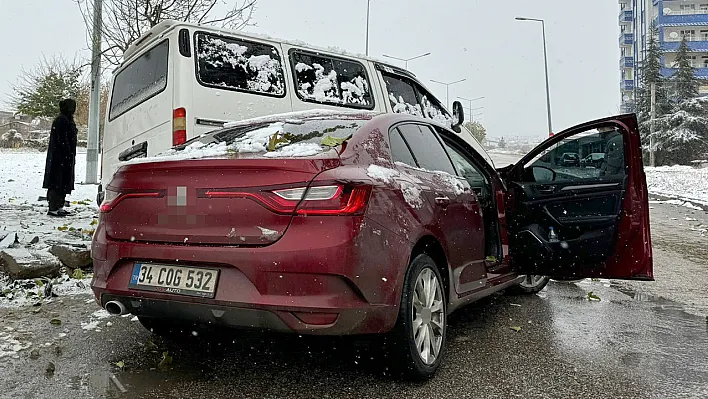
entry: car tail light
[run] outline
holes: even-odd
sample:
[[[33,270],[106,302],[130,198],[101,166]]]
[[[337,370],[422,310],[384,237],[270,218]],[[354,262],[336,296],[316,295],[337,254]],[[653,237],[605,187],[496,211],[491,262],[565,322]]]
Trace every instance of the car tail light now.
[[[158,191],[132,192],[128,192],[124,193],[116,191],[110,189],[106,189],[104,199],[100,207],[100,212],[105,213],[109,212],[113,210],[117,204],[126,199],[131,198],[138,198],[153,197],[158,198],[162,196],[162,193]]]
[[[250,192],[222,191],[206,191],[205,196],[212,198],[248,198],[259,202],[276,213],[306,215],[362,215],[365,209],[371,192],[371,186],[327,185],[329,186],[299,187],[272,191]]]
[[[172,145],[175,146],[183,144],[187,141],[186,126],[187,125],[186,118],[186,108],[178,108],[173,111],[173,134]]]

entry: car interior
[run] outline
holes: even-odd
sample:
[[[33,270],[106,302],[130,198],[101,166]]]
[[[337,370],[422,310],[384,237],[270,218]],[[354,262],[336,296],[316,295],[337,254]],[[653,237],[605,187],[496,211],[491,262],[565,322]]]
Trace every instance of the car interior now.
[[[628,179],[626,171],[624,140],[624,133],[613,125],[604,128],[585,131],[572,135],[545,150],[523,165],[523,169],[512,171],[511,188],[516,199],[516,208],[510,218],[510,235],[512,258],[524,260],[524,267],[533,270],[534,266],[544,265],[546,271],[550,267],[561,275],[572,275],[573,267],[582,261],[584,267],[599,266],[610,255],[617,237],[616,228],[620,217]],[[605,153],[604,162],[600,165],[569,166],[563,162],[563,154],[569,152],[579,153],[581,157],[591,153]]]

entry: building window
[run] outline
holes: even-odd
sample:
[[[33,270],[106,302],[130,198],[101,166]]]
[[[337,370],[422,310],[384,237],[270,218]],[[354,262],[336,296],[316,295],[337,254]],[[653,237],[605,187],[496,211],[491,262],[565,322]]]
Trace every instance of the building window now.
[[[696,31],[694,30],[681,30],[680,33],[681,37],[685,37],[688,41],[692,41],[694,39]]]

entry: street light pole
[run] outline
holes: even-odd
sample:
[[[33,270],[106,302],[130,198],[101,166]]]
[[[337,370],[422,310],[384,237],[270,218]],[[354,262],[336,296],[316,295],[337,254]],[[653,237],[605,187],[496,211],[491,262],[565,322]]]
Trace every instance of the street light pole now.
[[[484,96],[472,99],[470,99],[463,97],[459,97],[459,96],[456,98],[470,102],[469,103],[469,107],[470,111],[474,110],[472,108],[472,102],[480,100],[485,98]],[[470,121],[473,122],[472,116],[472,112],[471,112],[470,113]],[[477,109],[481,109],[484,107],[479,107],[481,108],[477,108]]]
[[[416,59],[431,55],[430,51],[427,53],[423,54],[410,58],[401,58],[389,55],[383,54],[383,57],[385,57],[398,60],[400,61],[404,61],[406,71],[408,68],[408,62]]]
[[[544,53],[545,80],[546,87],[547,111],[547,116],[548,128],[549,136],[553,135],[550,96],[549,81],[548,66],[547,49],[545,29],[545,21],[541,19],[517,17],[516,20],[523,21],[528,21],[541,22],[542,26],[543,47]]]
[[[368,57],[369,53],[369,31],[370,11],[370,4],[371,0],[367,0],[367,10],[366,29],[366,54]]]
[[[454,84],[466,81],[466,79],[467,78],[456,81],[447,83],[431,79],[431,82],[441,84],[446,86],[446,106],[449,107],[449,86],[453,85]]]

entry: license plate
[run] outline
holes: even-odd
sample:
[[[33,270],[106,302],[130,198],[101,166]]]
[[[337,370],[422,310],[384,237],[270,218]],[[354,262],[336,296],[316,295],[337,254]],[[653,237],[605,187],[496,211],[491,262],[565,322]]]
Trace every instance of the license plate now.
[[[129,288],[152,291],[209,298],[213,298],[220,270],[216,269],[176,266],[147,263],[135,263],[129,284]]]

